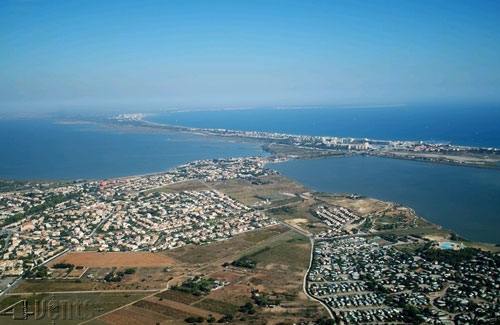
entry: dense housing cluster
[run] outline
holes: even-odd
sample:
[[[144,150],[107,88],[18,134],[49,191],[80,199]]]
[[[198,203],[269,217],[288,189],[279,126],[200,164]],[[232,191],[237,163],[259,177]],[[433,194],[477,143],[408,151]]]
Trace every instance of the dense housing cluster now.
[[[249,180],[276,172],[264,168],[267,158],[256,157],[215,159],[197,161],[180,166],[164,173],[100,181],[78,181],[54,188],[49,184],[40,184],[33,189],[0,194],[0,222],[3,226],[0,236],[1,254],[0,271],[2,275],[20,276],[25,270],[43,263],[69,249],[77,251],[96,249],[103,251],[127,251],[168,249],[188,244],[200,244],[229,238],[238,233],[277,223],[262,212],[253,210],[205,184],[204,181],[219,181],[237,178]],[[164,192],[164,186],[195,179],[200,183],[199,189]]]
[[[315,209],[314,213],[319,219],[329,227],[326,231],[317,235],[317,237],[326,237],[328,238],[340,235],[344,235],[347,234],[344,226],[349,223],[361,219],[356,214],[343,207],[330,207],[326,205],[321,205]]]
[[[500,259],[499,255],[466,248],[461,250],[441,250],[429,244],[411,253],[401,251],[396,244],[385,242],[378,238],[353,237],[319,242],[315,247],[313,264],[308,275],[308,290],[310,294],[326,303],[336,314],[339,318],[349,322],[379,322],[396,321],[438,323],[453,321],[467,323],[472,321],[483,322],[491,322],[500,315]]]

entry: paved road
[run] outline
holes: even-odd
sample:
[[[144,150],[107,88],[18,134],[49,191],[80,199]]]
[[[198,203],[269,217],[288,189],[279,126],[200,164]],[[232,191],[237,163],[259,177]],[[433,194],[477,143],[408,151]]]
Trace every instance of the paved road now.
[[[309,238],[311,246],[311,251],[309,265],[307,270],[304,276],[303,283],[303,291],[306,295],[307,297],[320,303],[327,311],[330,317],[330,318],[334,319],[334,316],[331,310],[328,305],[321,300],[309,294],[307,288],[307,277],[312,266],[314,250],[314,236],[292,226],[284,222],[280,221],[278,221],[279,223],[292,230],[300,234]]]
[[[95,233],[103,224],[105,222],[112,216],[115,211],[116,208],[113,208],[111,212],[98,224],[90,234],[90,235],[88,236],[93,237]]]
[[[318,302],[323,305],[323,306],[327,311],[331,319],[334,319],[334,316],[331,309],[330,309],[328,305],[321,300],[309,294],[307,288],[307,277],[312,266],[314,250],[314,239],[310,237],[311,248],[311,252],[309,266],[305,274],[303,282],[303,290],[307,297]]]

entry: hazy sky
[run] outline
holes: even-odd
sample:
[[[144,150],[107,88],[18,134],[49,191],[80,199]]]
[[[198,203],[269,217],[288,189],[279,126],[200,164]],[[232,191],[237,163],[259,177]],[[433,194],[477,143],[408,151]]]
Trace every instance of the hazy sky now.
[[[427,101],[500,101],[500,1],[417,0],[307,1],[236,1],[97,1],[1,0],[0,5],[0,110],[4,112],[21,108],[53,109],[130,105],[162,108],[175,107],[221,107],[367,104],[394,104]]]

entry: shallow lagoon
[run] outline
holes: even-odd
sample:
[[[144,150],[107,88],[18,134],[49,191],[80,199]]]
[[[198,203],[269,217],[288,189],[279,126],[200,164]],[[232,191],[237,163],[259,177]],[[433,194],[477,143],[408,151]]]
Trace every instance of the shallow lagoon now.
[[[338,193],[355,193],[383,200],[397,202],[413,208],[418,215],[446,229],[451,229],[465,238],[481,242],[500,243],[498,232],[500,228],[500,171],[420,162],[373,157],[357,157],[308,160],[295,160],[277,164],[269,164],[268,167],[278,170],[282,175],[294,179],[312,189],[319,191]]]

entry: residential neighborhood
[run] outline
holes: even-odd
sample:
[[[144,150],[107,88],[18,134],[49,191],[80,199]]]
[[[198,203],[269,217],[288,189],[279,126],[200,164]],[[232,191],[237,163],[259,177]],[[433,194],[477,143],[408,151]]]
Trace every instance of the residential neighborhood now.
[[[188,245],[203,245],[228,239],[238,234],[280,223],[295,228],[265,214],[269,200],[265,204],[248,206],[213,187],[214,182],[233,180],[245,181],[251,184],[261,184],[260,176],[272,176],[278,172],[265,168],[265,164],[275,158],[263,157],[200,160],[183,165],[163,173],[106,180],[76,181],[56,186],[41,182],[32,189],[1,193],[0,198],[0,221],[3,226],[0,235],[0,266],[2,290],[6,289],[21,276],[67,252],[94,251],[106,252],[145,251],[151,252],[168,250]],[[417,235],[388,236],[378,235],[376,230],[366,231],[362,229],[366,217],[341,206],[322,203],[312,208],[311,213],[325,228],[314,235],[295,229],[300,234],[308,236],[313,246],[311,265],[305,276],[305,289],[309,296],[321,301],[338,321],[346,323],[403,322],[443,324],[491,323],[500,317],[500,258],[498,254],[472,249],[460,242],[434,242]],[[297,195],[284,192],[283,197],[309,200],[315,195],[308,192]]]
[[[250,179],[275,172],[264,168],[265,158],[251,157],[198,161],[177,167],[165,173],[101,181],[77,182],[65,186],[52,188],[47,183],[46,190],[30,190],[0,194],[0,221],[3,225],[0,239],[2,258],[0,269],[3,275],[21,275],[25,269],[42,264],[68,249],[76,251],[96,250],[101,251],[149,251],[164,250],[189,244],[202,244],[227,239],[239,233],[276,224],[276,221],[266,216],[263,212],[255,210],[202,183],[206,181],[225,180],[235,178]],[[171,193],[162,191],[163,186],[193,179],[199,180],[203,190],[189,190]]]
[[[447,324],[451,323],[466,324],[473,321],[477,323],[494,323],[500,315],[500,258],[496,255],[479,251],[470,251],[452,258],[445,258],[451,254],[440,255],[442,250],[427,244],[424,249],[410,253],[398,248],[408,241],[392,243],[377,237],[351,237],[339,239],[316,241],[312,266],[307,277],[309,293],[327,304],[339,319],[348,323],[353,322],[365,323],[402,321],[407,322],[414,320],[431,324]],[[419,238],[404,238],[413,242],[419,242]]]

